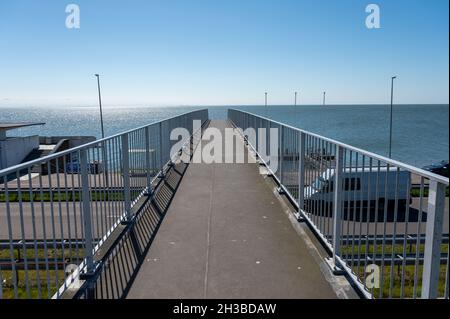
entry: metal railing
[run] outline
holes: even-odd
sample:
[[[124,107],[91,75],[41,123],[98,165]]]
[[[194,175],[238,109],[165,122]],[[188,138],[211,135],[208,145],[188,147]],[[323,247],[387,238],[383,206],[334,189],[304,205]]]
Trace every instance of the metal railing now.
[[[269,169],[281,188],[298,208],[297,218],[307,222],[331,254],[330,263],[335,272],[345,272],[367,298],[449,298],[449,247],[448,242],[449,212],[448,193],[449,179],[409,165],[315,134],[253,114],[237,110],[228,110],[228,117],[236,127],[243,130],[243,135],[263,163],[270,167],[270,161],[275,159],[278,164],[276,169]],[[271,145],[270,129],[278,129],[277,143]],[[257,130],[258,134],[252,134],[251,129]],[[272,145],[278,145],[274,150]]]
[[[95,272],[97,265],[93,258],[117,227],[131,219],[133,207],[144,196],[151,195],[153,184],[159,179],[164,178],[164,172],[178,154],[171,154],[172,146],[181,141],[172,141],[169,136],[174,128],[183,128],[194,134],[193,120],[199,120],[203,125],[208,119],[207,109],[187,113],[47,156],[0,171],[0,298],[60,298],[68,288],[74,286],[83,277]],[[184,137],[183,144],[191,143],[191,138]]]

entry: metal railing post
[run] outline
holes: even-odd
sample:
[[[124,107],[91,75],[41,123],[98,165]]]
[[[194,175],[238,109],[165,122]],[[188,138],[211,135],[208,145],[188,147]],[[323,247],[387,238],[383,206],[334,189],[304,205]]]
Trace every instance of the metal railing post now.
[[[257,123],[260,121],[255,119],[255,126],[256,138],[255,146],[256,154],[256,158],[258,158],[259,150],[259,126],[260,125],[256,124]]]
[[[145,149],[146,159],[145,159],[147,183],[147,192],[150,196],[152,193],[151,174],[151,167],[150,148],[150,143],[149,128],[148,126],[144,128],[145,140]]]
[[[283,132],[283,126],[280,125],[279,134],[279,145],[278,150],[279,148],[279,163],[280,181],[280,189],[282,189],[283,179],[283,170],[282,172],[283,166],[283,144],[283,137],[284,139]]]
[[[164,173],[163,170],[164,166],[163,159],[163,149],[164,149],[163,145],[162,128],[162,122],[160,122],[159,125],[159,145],[160,151],[159,149],[160,157],[160,163],[161,175],[162,177]]]
[[[344,149],[340,146],[336,146],[336,165],[334,175],[334,184],[333,205],[333,239],[332,243],[333,247],[333,256],[334,270],[339,272],[338,261],[338,257],[340,254],[341,233],[342,217],[342,207],[341,203],[342,189],[342,176],[344,163],[343,162]]]
[[[298,178],[298,194],[299,208],[299,212],[304,209],[304,188],[305,166],[305,135],[303,132],[299,132],[299,146],[298,144],[299,150],[298,154],[299,158],[299,162],[298,167],[299,171]]]
[[[267,158],[269,163],[267,164],[270,164],[271,160],[271,156],[270,139],[270,125],[269,121],[266,121],[266,151],[265,149],[266,154],[264,154]]]
[[[3,279],[1,265],[0,268],[0,300],[3,299]]]
[[[95,295],[94,281],[95,267],[93,257],[93,250],[94,246],[93,241],[92,224],[91,201],[89,187],[89,178],[87,150],[82,148],[80,151],[80,162],[82,194],[82,214],[84,230],[85,252],[86,267],[84,273],[80,275],[80,279],[84,279],[87,283],[86,288],[86,295],[87,299],[94,299]]]
[[[438,291],[440,270],[441,244],[444,218],[445,200],[445,195],[446,185],[443,184],[436,181],[430,180],[429,187],[428,207],[427,216],[425,240],[424,263],[423,267],[422,288],[421,298],[429,299],[438,297]]]
[[[85,148],[80,151],[80,165],[81,173],[82,195],[82,200],[83,216],[82,214],[83,219],[85,247],[86,265],[86,274],[92,273],[94,269],[93,254],[93,243],[92,224],[91,203],[89,187],[89,182],[88,163],[87,152]]]
[[[123,179],[124,197],[124,201],[126,213],[126,219],[128,222],[131,218],[131,201],[130,182],[130,178],[129,155],[129,147],[128,134],[124,134],[121,136],[122,140],[122,161]]]

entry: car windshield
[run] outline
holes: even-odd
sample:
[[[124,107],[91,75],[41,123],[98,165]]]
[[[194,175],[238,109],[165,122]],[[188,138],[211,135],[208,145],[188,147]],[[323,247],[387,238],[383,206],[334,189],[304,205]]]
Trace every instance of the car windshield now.
[[[322,177],[319,177],[319,178],[315,180],[312,184],[312,187],[317,190],[321,191],[326,182]]]

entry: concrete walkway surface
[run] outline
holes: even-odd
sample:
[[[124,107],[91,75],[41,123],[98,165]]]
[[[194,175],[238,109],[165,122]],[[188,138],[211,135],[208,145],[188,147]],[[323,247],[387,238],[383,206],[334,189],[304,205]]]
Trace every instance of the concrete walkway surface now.
[[[157,234],[133,283],[127,297],[132,298],[336,298],[334,291],[323,275],[318,264],[311,254],[305,243],[293,228],[281,204],[265,181],[259,170],[259,165],[255,163],[237,164],[197,164],[190,164]],[[229,124],[223,121],[212,121],[210,125],[223,131]]]

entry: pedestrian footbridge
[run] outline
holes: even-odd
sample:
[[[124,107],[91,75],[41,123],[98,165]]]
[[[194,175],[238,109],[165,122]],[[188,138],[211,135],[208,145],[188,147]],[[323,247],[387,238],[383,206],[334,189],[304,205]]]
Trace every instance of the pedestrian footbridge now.
[[[0,171],[0,298],[7,298],[386,298],[448,298],[448,179],[360,149],[256,115],[236,110],[229,110],[227,120],[209,120],[207,110],[199,110],[113,136]],[[41,174],[30,174],[36,166],[45,168]],[[231,135],[232,147],[226,147]]]
[[[294,209],[287,204],[282,204],[274,189],[266,170],[255,163],[228,164],[224,163],[191,163],[187,169],[150,249],[143,259],[143,263],[129,292],[127,298],[336,298],[336,294],[322,272],[311,250],[292,226],[289,215]],[[224,132],[224,128],[231,125],[224,121],[212,121],[209,126],[217,128]]]

